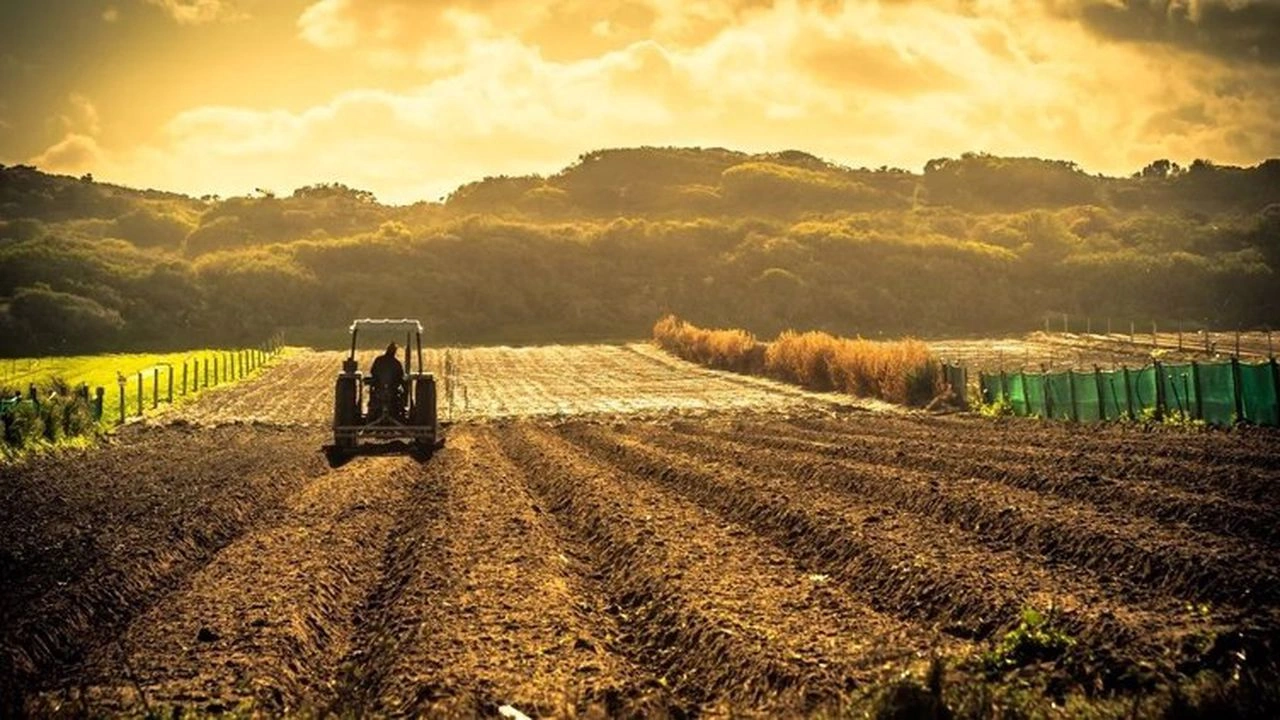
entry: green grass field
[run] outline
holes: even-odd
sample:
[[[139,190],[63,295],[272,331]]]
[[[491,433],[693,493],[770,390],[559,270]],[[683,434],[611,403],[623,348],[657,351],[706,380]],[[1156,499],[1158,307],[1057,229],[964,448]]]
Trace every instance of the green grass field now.
[[[142,379],[141,404],[144,414],[152,411],[153,406],[166,407],[169,396],[169,373],[172,368],[172,397],[175,405],[206,388],[227,384],[253,373],[257,362],[269,360],[269,356],[261,354],[258,360],[248,361],[248,351],[212,348],[170,353],[139,353],[8,359],[0,360],[0,388],[25,392],[32,382],[44,392],[51,380],[58,377],[74,387],[82,383],[89,385],[91,398],[96,387],[104,387],[103,422],[109,424],[118,423],[120,416],[120,377],[125,378],[124,395],[127,415],[131,417],[138,415],[139,373]],[[186,368],[186,387],[184,391],[184,364]],[[213,376],[216,359],[217,377]]]

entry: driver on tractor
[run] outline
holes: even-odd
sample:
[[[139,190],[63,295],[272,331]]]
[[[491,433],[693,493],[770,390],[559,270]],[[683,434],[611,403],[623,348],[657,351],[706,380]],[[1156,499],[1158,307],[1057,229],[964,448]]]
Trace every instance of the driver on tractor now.
[[[391,342],[383,355],[378,356],[372,363],[369,380],[372,385],[370,397],[370,416],[381,415],[383,405],[386,401],[391,403],[390,414],[396,417],[402,417],[405,406],[404,383],[404,369],[397,357],[398,348],[395,342]],[[391,397],[386,397],[388,392]]]

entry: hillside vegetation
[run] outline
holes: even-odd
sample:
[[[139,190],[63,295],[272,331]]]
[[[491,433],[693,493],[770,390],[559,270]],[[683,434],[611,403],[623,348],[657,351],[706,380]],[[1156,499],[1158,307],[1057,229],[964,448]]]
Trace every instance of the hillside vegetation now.
[[[640,148],[591,152],[556,175],[488,178],[460,187],[442,203],[383,206],[371,194],[339,184],[313,185],[281,197],[266,191],[224,199],[135,190],[18,167],[0,167],[0,334],[5,354],[20,355],[245,343],[284,329],[287,339],[330,337],[341,343],[344,324],[353,316],[418,316],[437,342],[536,342],[645,336],[657,318],[672,312],[704,325],[741,327],[764,336],[797,326],[843,335],[988,333],[1038,328],[1048,313],[1143,322],[1153,319],[1224,327],[1273,325],[1280,316],[1280,159],[1243,169],[1198,161],[1186,169],[1158,160],[1128,179],[1089,175],[1069,162],[972,154],[929,162],[921,172],[843,168],[798,151],[753,156],[721,149]]]

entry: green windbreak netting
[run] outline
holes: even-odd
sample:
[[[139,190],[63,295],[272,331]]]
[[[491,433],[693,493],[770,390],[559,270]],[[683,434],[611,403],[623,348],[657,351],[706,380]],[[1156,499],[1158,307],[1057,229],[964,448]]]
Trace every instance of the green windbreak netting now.
[[[1129,383],[1129,394],[1135,416],[1140,418],[1154,410],[1157,406],[1157,374],[1155,368],[1150,366],[1137,370],[1128,371]]]
[[[1206,423],[1222,426],[1228,426],[1234,423],[1236,417],[1234,372],[1231,364],[1197,365],[1199,389],[1198,405],[1203,419]]]
[[[1081,422],[1097,422],[1102,419],[1101,412],[1099,390],[1095,373],[1085,373],[1071,372],[1076,406],[1077,420]]]
[[[1066,372],[1044,375],[1046,397],[1049,408],[1045,416],[1056,419],[1073,420],[1071,385],[1070,374]]]
[[[1111,372],[1099,373],[1099,402],[1102,420],[1128,419],[1127,400],[1125,390],[1123,370]]]
[[[1254,424],[1274,426],[1280,425],[1280,411],[1277,406],[1277,390],[1272,367],[1270,363],[1255,365],[1240,364],[1240,385],[1244,419]]]
[[[1034,415],[1040,417],[1047,417],[1045,401],[1045,383],[1042,375],[1023,375],[1022,380],[1028,407],[1028,415]]]
[[[1024,377],[1020,372],[1005,376],[1008,390],[1008,400],[1013,409],[1014,414],[1020,416],[1025,416],[1029,414],[1029,408],[1024,386]]]
[[[1108,372],[1063,372],[1048,374],[979,374],[979,382],[983,400],[989,403],[1004,399],[1010,403],[1014,414],[1084,422],[1148,418],[1161,401],[1165,415],[1171,417],[1201,418],[1209,424],[1228,425],[1240,418],[1259,425],[1280,426],[1280,400],[1274,364],[1238,365],[1238,376],[1230,363],[1201,365],[1168,365],[1131,370],[1124,369]],[[1242,417],[1237,419],[1237,407]]]
[[[983,403],[988,404],[994,403],[999,396],[999,377],[984,373],[979,373],[979,391]]]
[[[1192,370],[1189,364],[1183,365],[1166,365],[1162,366],[1165,414],[1190,418],[1195,415],[1194,394],[1195,389],[1192,377]]]

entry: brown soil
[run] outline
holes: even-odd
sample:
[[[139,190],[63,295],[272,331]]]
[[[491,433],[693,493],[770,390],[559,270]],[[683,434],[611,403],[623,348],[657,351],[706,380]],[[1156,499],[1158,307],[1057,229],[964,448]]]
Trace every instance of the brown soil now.
[[[432,365],[453,384],[455,420],[445,448],[426,461],[394,453],[364,455],[332,468],[321,453],[338,353],[299,354],[247,383],[181,408],[178,422],[131,427],[101,447],[0,468],[0,499],[11,511],[0,523],[0,667],[5,714],[74,715],[188,708],[210,712],[249,707],[262,714],[492,715],[508,704],[531,716],[675,715],[741,712],[788,716],[832,708],[941,658],[955,677],[982,677],[977,658],[1017,627],[1024,608],[1052,609],[1055,626],[1074,640],[1066,652],[1017,664],[995,678],[1095,698],[1144,698],[1205,668],[1229,674],[1265,661],[1280,629],[1279,438],[1275,432],[1170,432],[858,411],[782,386],[704,371],[635,346],[433,352]]]

